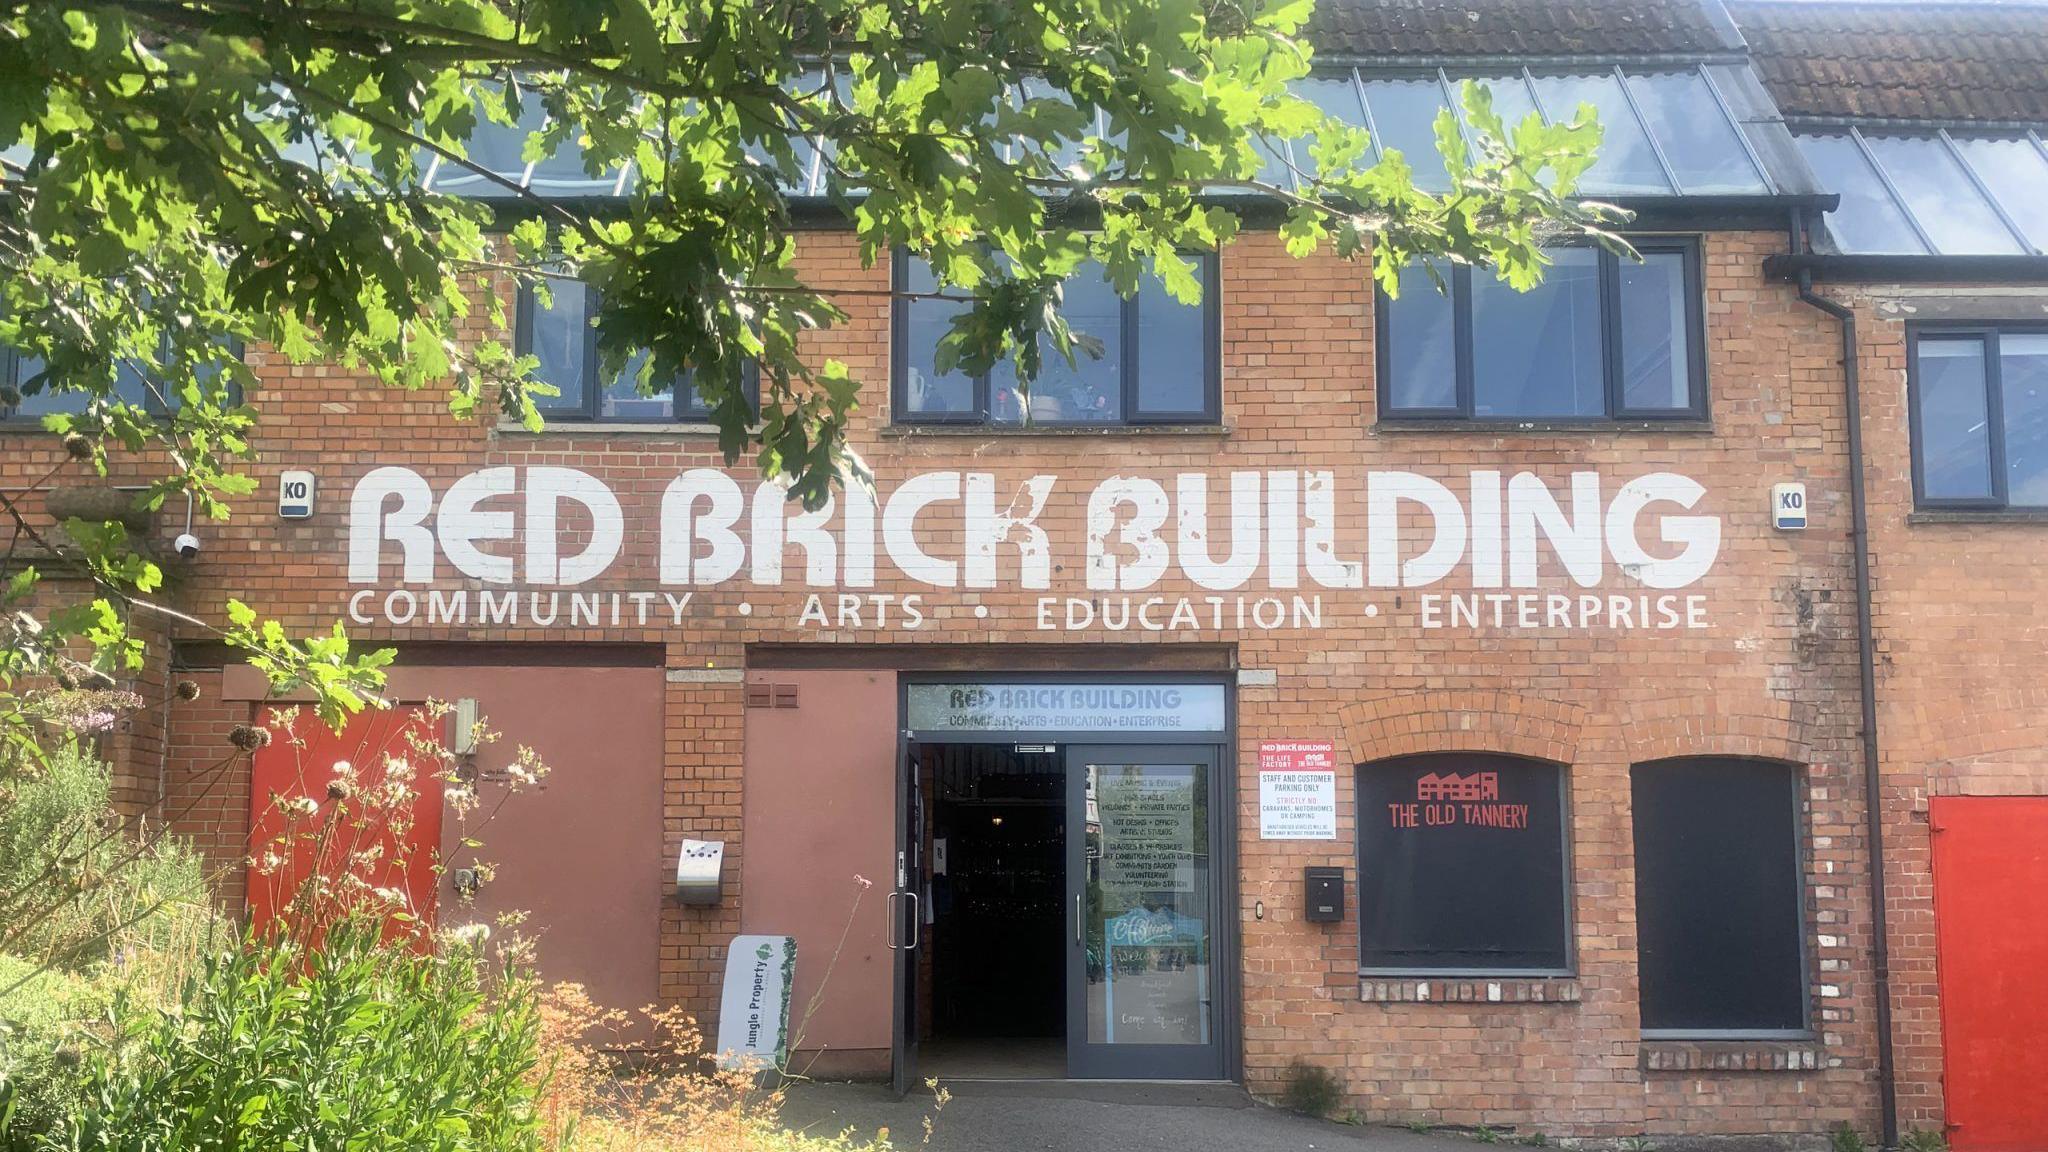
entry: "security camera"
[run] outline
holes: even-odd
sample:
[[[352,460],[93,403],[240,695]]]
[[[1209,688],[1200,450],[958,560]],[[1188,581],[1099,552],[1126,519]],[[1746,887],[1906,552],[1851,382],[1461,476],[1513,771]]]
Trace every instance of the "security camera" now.
[[[190,533],[185,533],[178,536],[174,542],[174,547],[179,556],[188,560],[197,556],[201,550],[201,543],[198,537]]]

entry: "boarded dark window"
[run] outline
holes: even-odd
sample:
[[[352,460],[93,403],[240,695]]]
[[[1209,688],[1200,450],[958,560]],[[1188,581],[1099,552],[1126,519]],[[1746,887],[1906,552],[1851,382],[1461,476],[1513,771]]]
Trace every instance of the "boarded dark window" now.
[[[1406,757],[1364,765],[1359,771],[1361,964],[1369,969],[1499,972],[1563,972],[1569,965],[1562,767],[1497,754],[1445,753]]]
[[[1806,1028],[1800,865],[1795,768],[1753,761],[1693,758],[1636,765],[1631,772],[1636,875],[1641,1021],[1645,1032],[1710,1033],[1753,1031],[1796,1032]]]

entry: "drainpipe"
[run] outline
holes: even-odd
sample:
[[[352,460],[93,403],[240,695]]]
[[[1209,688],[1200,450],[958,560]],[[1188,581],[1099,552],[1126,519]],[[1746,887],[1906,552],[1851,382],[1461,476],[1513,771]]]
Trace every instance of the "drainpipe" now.
[[[1800,272],[1798,299],[1838,320],[1840,330],[1845,404],[1855,597],[1857,616],[1863,765],[1873,933],[1872,956],[1875,979],[1875,1018],[1883,1148],[1896,1147],[1898,1140],[1885,879],[1880,756],[1876,699],[1874,633],[1862,436],[1856,318],[1853,310],[1813,291],[1811,271]],[[1794,252],[1802,250],[1803,222],[1796,210],[1793,219]]]

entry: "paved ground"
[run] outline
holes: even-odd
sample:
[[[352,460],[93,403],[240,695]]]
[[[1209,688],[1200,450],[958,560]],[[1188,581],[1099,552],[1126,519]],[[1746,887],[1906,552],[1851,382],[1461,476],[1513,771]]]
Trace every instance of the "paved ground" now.
[[[1314,1120],[1258,1104],[1239,1087],[1200,1085],[968,1083],[951,1086],[952,1100],[934,1114],[932,1096],[918,1092],[899,1102],[883,1087],[870,1084],[803,1083],[790,1086],[782,1120],[790,1128],[829,1134],[849,1128],[864,1136],[886,1128],[897,1148],[916,1148],[926,1116],[934,1119],[932,1150],[939,1152],[1467,1152],[1477,1145],[1457,1137],[1420,1135],[1400,1128],[1349,1126]]]

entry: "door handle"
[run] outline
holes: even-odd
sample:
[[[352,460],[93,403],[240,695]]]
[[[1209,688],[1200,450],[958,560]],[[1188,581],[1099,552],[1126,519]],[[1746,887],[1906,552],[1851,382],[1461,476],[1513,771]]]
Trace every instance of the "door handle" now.
[[[908,898],[910,916],[907,922],[908,934],[902,950],[915,952],[921,939],[921,926],[919,919],[921,905],[920,896],[917,892],[912,891],[901,894]]]
[[[900,932],[899,917],[897,911],[897,899],[906,893],[901,892],[890,892],[884,900],[887,913],[887,926],[885,932],[885,945],[890,950],[899,952],[903,948],[899,942]]]
[[[1083,894],[1077,893],[1075,897],[1075,943],[1077,947],[1084,946],[1084,927]]]

